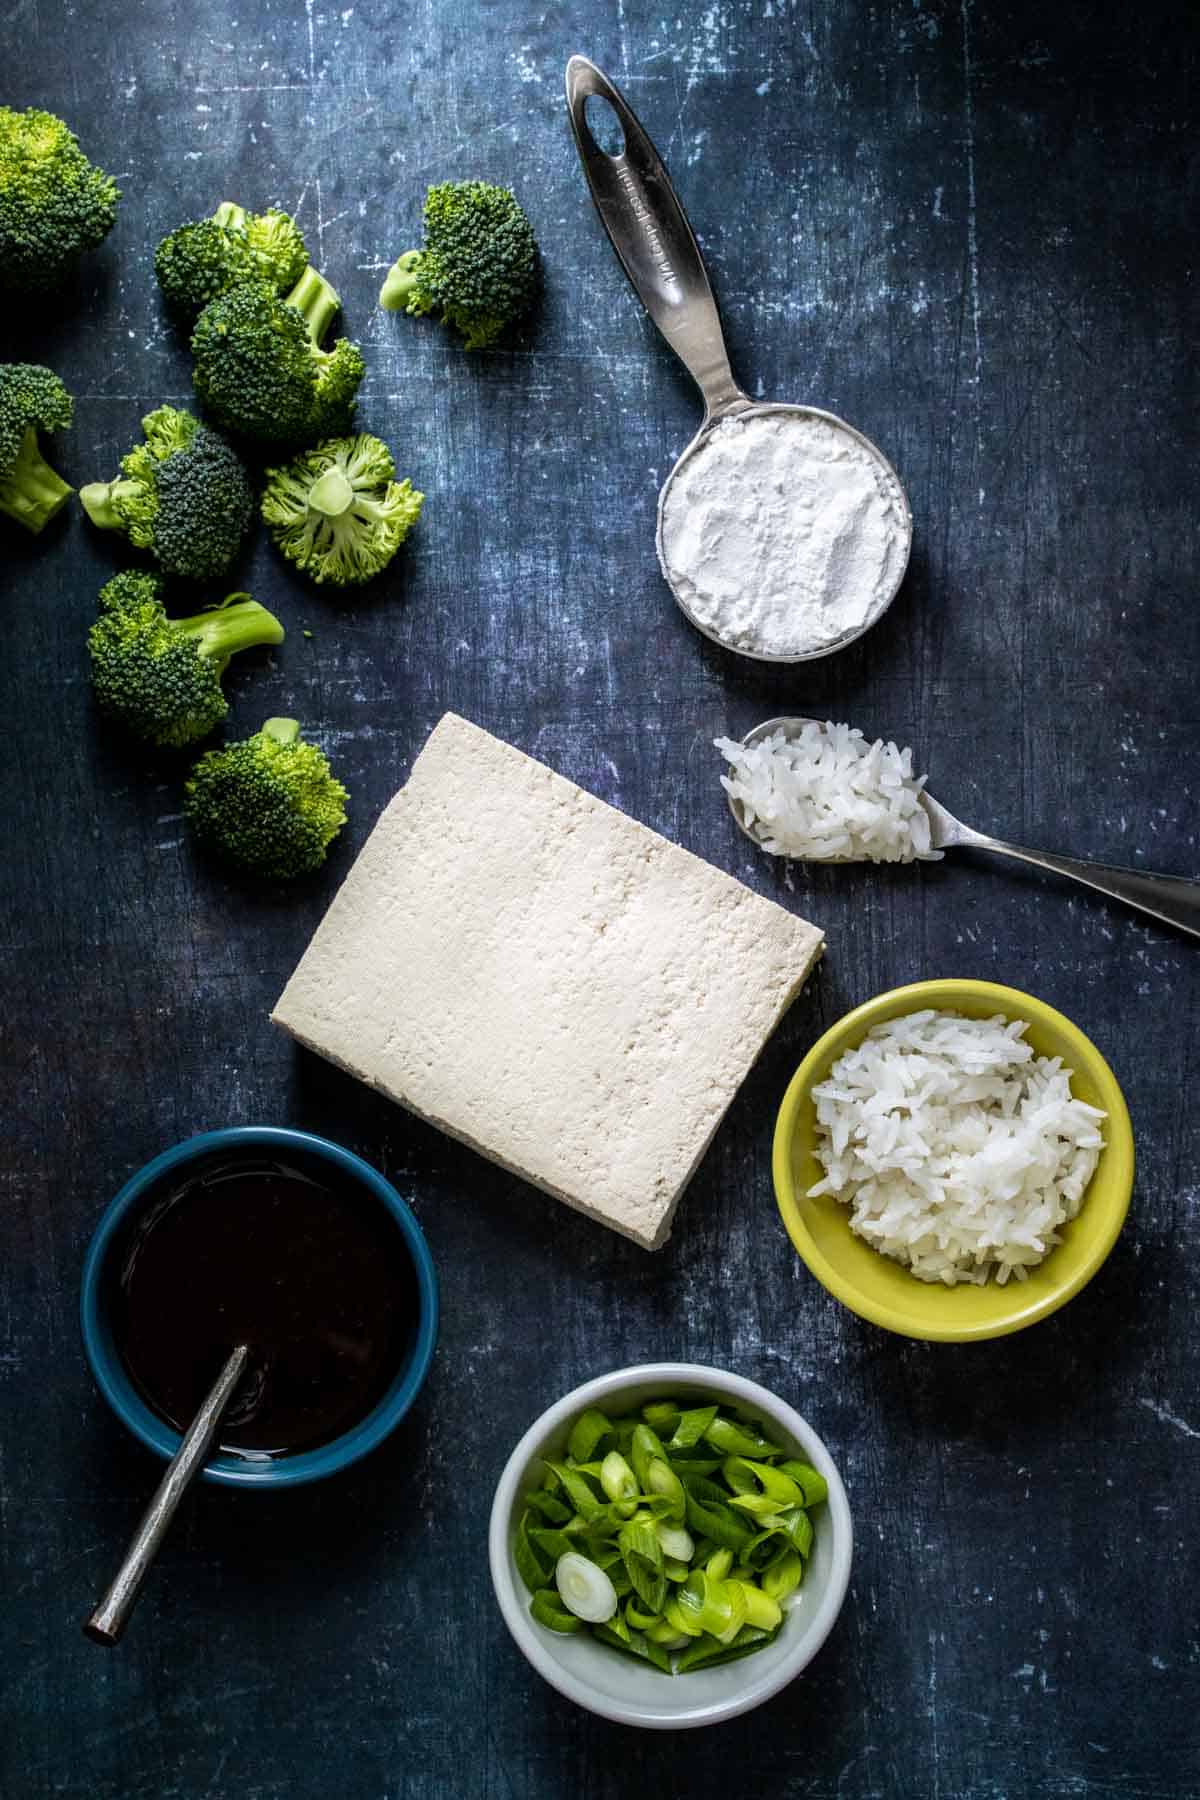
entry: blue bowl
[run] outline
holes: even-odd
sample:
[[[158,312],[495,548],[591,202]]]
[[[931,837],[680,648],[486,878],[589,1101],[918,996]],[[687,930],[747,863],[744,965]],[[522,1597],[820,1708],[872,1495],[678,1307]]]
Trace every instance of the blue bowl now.
[[[181,1438],[148,1407],[131,1380],[116,1348],[105,1306],[103,1273],[112,1242],[125,1221],[163,1176],[213,1152],[268,1148],[301,1152],[334,1165],[343,1177],[356,1181],[389,1212],[404,1239],[416,1277],[419,1304],[416,1330],[408,1358],[379,1403],[353,1429],[317,1448],[261,1462],[217,1454],[205,1466],[202,1478],[218,1484],[242,1488],[279,1488],[319,1480],[341,1471],[374,1449],[404,1417],[425,1380],[436,1341],[439,1306],[436,1274],[426,1240],[411,1210],[387,1180],[361,1158],[326,1139],[296,1130],[272,1127],[239,1127],[203,1133],[177,1145],[148,1163],[126,1183],[104,1213],[90,1245],[84,1266],[81,1300],[81,1323],[86,1356],[99,1388],[119,1418],[146,1446],[168,1460],[177,1449]]]

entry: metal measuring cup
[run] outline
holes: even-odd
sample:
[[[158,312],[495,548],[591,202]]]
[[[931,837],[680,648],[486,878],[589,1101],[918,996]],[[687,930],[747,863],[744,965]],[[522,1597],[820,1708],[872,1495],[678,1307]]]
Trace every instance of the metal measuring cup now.
[[[695,628],[722,647],[765,662],[794,663],[829,655],[857,638],[878,621],[895,597],[907,566],[912,540],[912,512],[894,467],[871,441],[833,413],[815,407],[752,400],[734,380],[712,290],[698,244],[653,143],[615,85],[589,59],[576,54],[566,65],[566,90],[569,118],[592,198],[621,265],[655,325],[696,382],[706,406],[701,426],[668,475],[659,496],[656,541],[660,566],[678,604]],[[792,654],[769,653],[727,640],[698,618],[672,580],[663,541],[664,509],[672,486],[721,422],[771,414],[798,414],[822,421],[867,453],[895,510],[897,544],[886,570],[886,591],[864,622],[816,648]],[[586,100],[593,95],[603,99],[617,116],[625,140],[621,153],[609,154],[596,143],[585,117]]]

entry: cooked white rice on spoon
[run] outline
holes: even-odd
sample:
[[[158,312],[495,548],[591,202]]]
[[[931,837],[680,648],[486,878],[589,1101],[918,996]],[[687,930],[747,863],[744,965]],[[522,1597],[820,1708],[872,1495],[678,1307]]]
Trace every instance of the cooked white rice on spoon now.
[[[725,737],[714,741],[731,766],[731,772],[721,777],[723,787],[742,809],[747,828],[769,853],[804,860],[893,862],[940,859],[942,853],[931,847],[930,821],[919,799],[926,777],[913,775],[911,750],[878,740],[868,744],[862,732],[847,725],[807,721],[798,736],[788,737],[781,729],[749,746]]]

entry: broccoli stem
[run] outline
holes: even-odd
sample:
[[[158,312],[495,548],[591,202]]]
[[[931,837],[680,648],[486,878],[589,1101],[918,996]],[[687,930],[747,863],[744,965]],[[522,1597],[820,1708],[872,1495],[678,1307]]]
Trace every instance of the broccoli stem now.
[[[355,489],[341,468],[335,464],[328,468],[313,484],[308,493],[308,507],[330,519],[341,517],[349,508],[355,499]]]
[[[240,229],[245,225],[247,215],[245,209],[235,203],[223,202],[218,207],[213,216],[213,222],[219,226]]]
[[[212,660],[221,673],[235,654],[242,650],[282,642],[285,634],[282,625],[267,609],[244,593],[235,593],[227,597],[220,607],[185,619],[171,621],[172,629],[195,642],[201,655]]]
[[[417,272],[422,256],[421,250],[411,250],[400,257],[388,272],[379,295],[379,303],[384,309],[396,311],[404,309],[418,282]]]
[[[90,520],[100,529],[115,530],[122,528],[123,523],[116,509],[115,502],[118,497],[137,494],[143,491],[142,484],[138,482],[118,479],[111,482],[98,482],[85,485],[79,492],[79,498]]]
[[[0,510],[36,534],[60,511],[74,490],[62,480],[41,454],[35,428],[29,427],[24,434],[17,456],[6,477],[0,480]]]
[[[296,308],[304,317],[312,344],[319,349],[325,332],[340,308],[340,297],[334,288],[310,264],[286,298],[286,303]]]
[[[298,741],[300,734],[300,725],[298,720],[283,718],[273,718],[267,720],[261,729],[260,735],[271,739],[281,745],[286,747]]]

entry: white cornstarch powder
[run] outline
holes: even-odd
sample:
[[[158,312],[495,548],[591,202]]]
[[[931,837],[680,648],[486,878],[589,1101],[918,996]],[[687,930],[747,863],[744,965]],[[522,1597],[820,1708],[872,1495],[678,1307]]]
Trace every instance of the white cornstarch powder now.
[[[780,409],[723,420],[666,487],[661,501],[659,551],[664,573],[695,623],[730,647],[766,657],[800,657],[827,648],[870,625],[893,596],[907,560],[912,525],[903,492],[886,462],[844,425],[803,409]]]

